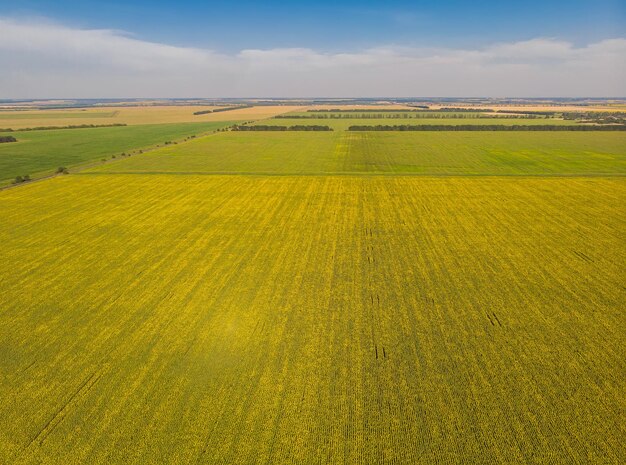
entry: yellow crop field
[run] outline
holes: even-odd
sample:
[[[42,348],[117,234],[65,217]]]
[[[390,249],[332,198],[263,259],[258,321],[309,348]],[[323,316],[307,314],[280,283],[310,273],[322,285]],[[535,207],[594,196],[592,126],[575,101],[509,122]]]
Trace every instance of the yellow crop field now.
[[[565,177],[265,176],[170,174],[86,174],[61,177],[0,192],[0,429],[0,463],[84,463],[97,464],[198,463],[529,464],[622,463],[625,459],[626,299],[624,289],[626,254],[626,182],[623,177]]]

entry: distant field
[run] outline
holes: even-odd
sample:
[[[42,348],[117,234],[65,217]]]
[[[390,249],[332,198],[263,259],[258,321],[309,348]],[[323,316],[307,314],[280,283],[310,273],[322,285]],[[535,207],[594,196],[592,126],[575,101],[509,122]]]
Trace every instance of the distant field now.
[[[431,175],[469,175],[614,174],[626,174],[626,133],[460,133],[456,132],[388,133],[305,132],[285,133],[256,132],[252,133],[226,132],[176,146],[160,149],[149,154],[94,168],[91,172],[128,173],[152,172],[167,173],[185,172],[212,173],[284,174],[397,173]]]
[[[81,109],[9,111],[0,111],[0,128],[10,128],[15,129],[46,126],[63,126],[81,124],[124,124],[135,125],[188,122],[199,122],[206,121],[206,118],[194,116],[192,112],[211,109],[216,107],[182,106],[140,106],[136,107],[100,107]]]
[[[58,120],[79,118],[84,119],[112,118],[116,116],[116,111],[93,111],[89,110],[61,111],[48,110],[46,111],[0,111],[0,124],[4,124],[5,120],[9,122],[6,124],[11,124],[12,120],[27,120],[30,122],[33,120],[46,120],[51,119]]]
[[[625,456],[626,303],[624,291],[626,181],[622,179],[434,178],[412,177],[70,176],[0,192],[0,399],[0,463],[168,463],[489,464],[620,463]]]
[[[448,105],[431,105],[430,107],[435,110],[449,107],[482,110],[487,109],[517,111],[539,111],[570,112],[578,112],[599,111],[603,112],[610,111],[623,111],[624,106],[615,104],[597,105],[571,105],[549,104],[536,104],[514,105],[491,104],[469,105],[460,103],[456,104]]]
[[[44,172],[50,174],[59,166],[69,167],[82,163],[118,155],[122,152],[143,148],[168,141],[214,130],[231,123],[224,122],[192,123],[83,129],[50,130],[6,133],[1,134],[12,134],[19,142],[0,144],[0,185],[20,175],[28,174],[32,176]]]
[[[461,125],[465,124],[480,125],[575,125],[575,122],[552,118],[548,119],[501,118],[422,118],[410,117],[412,118],[342,118],[338,119],[332,118],[281,118],[261,120],[254,124],[286,126],[297,125],[323,125],[331,127],[337,131],[346,131],[350,126],[357,125],[366,125],[370,126],[383,125],[398,125],[402,124],[421,125]]]
[[[422,110],[411,109],[407,111],[401,109],[393,110],[377,110],[371,109],[366,112],[360,112],[354,109],[349,111],[293,111],[285,114],[284,116],[303,116],[315,118],[328,119],[346,118],[349,119],[366,119],[375,117],[396,119],[427,118],[447,118],[451,119],[455,118],[468,119],[481,118],[493,116],[497,116],[501,119],[511,118],[528,120],[529,119],[541,119],[545,120],[556,119],[551,117],[549,118],[539,115],[531,115],[531,117],[523,118],[514,114],[500,114],[491,112],[479,111],[468,111],[462,112]]]
[[[297,110],[301,108],[297,106],[263,106],[223,112],[200,115],[194,115],[194,112],[219,108],[207,106],[193,106],[139,106],[117,107],[98,107],[85,109],[55,110],[0,111],[0,128],[10,128],[14,129],[47,126],[63,126],[81,124],[121,124],[136,125],[193,122],[242,121],[271,117],[281,113]]]
[[[407,105],[399,104],[347,104],[339,105],[331,103],[325,104],[309,105],[303,108],[305,110],[335,110],[333,109],[346,110],[365,109],[370,110],[388,110],[409,109],[413,109],[415,108]]]

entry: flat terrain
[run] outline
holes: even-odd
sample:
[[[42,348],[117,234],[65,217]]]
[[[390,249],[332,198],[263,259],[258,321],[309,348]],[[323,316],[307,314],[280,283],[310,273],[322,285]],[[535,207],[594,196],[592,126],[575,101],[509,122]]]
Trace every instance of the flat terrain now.
[[[601,112],[614,111],[624,111],[624,104],[608,104],[586,105],[564,104],[522,104],[518,105],[512,104],[482,104],[476,105],[458,104],[454,103],[449,105],[431,105],[431,109],[440,109],[448,107],[474,109],[479,110],[490,109],[499,110],[518,111],[563,112],[578,112],[597,111]]]
[[[498,178],[162,176],[69,176],[1,192],[0,268],[0,398],[0,463],[425,463],[621,463],[626,455],[623,380],[626,374],[626,326],[623,270],[626,185],[623,179],[581,178],[559,179]]]
[[[332,127],[336,131],[346,131],[350,126],[359,125],[373,126],[380,125],[573,125],[577,123],[560,119],[495,118],[444,118],[446,117],[436,118],[410,117],[404,118],[370,118],[287,118],[269,119],[258,121],[252,125],[275,125],[282,126],[305,125],[320,125]]]
[[[0,191],[0,463],[14,464],[394,464],[623,464],[626,460],[626,397],[623,390],[626,377],[626,133],[353,132],[221,132],[102,164],[83,171]],[[76,143],[77,153],[120,152],[123,130],[158,129],[158,125],[85,130],[81,144],[71,130],[15,133],[19,138],[34,135],[33,146],[52,154],[56,134]],[[163,131],[146,130],[146,144],[168,140]],[[98,143],[93,137],[108,129],[121,131]],[[36,150],[22,150],[30,164],[40,162]],[[137,133],[127,143],[139,148]],[[14,151],[4,160],[21,160]]]
[[[263,106],[199,115],[194,115],[194,112],[219,108],[208,106],[138,106],[116,107],[95,107],[83,109],[39,110],[8,110],[0,111],[0,128],[9,128],[14,129],[53,126],[63,126],[85,124],[101,125],[106,124],[118,124],[139,125],[173,123],[232,121],[244,121],[270,117],[279,114],[300,109],[298,106]]]
[[[0,144],[0,185],[5,184],[19,175],[51,174],[59,166],[73,167],[82,163],[101,160],[128,151],[144,148],[193,135],[197,135],[223,127],[231,123],[219,122],[215,123],[189,123],[98,128],[31,131],[8,133],[0,133],[0,135],[13,135],[19,142]]]
[[[409,133],[387,132],[225,132],[176,146],[160,149],[149,154],[94,168],[92,172],[125,173],[173,173],[184,172],[207,173],[290,174],[326,174],[365,173],[449,175],[525,175],[626,174],[626,133],[584,132],[586,133],[526,132],[430,132]]]

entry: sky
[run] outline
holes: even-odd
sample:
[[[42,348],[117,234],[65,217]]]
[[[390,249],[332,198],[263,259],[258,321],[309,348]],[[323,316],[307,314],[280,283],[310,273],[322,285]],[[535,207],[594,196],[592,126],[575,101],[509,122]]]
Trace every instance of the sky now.
[[[269,0],[261,1],[65,0],[0,1],[0,98],[302,97],[626,97],[626,0],[428,1],[326,1],[306,2]]]

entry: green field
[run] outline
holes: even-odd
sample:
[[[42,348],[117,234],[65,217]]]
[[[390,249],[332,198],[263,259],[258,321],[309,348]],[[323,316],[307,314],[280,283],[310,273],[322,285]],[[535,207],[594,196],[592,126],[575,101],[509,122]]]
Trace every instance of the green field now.
[[[96,161],[136,149],[144,148],[193,135],[201,134],[231,124],[227,122],[212,122],[208,123],[182,123],[172,124],[74,129],[7,132],[0,135],[13,135],[19,142],[0,144],[0,186],[20,175],[52,174],[58,166],[71,167],[85,162]]]
[[[91,172],[126,173],[172,173],[183,172],[206,173],[291,174],[397,173],[439,175],[515,175],[626,174],[626,133],[563,133],[541,132],[534,133],[500,132],[475,133],[465,132],[422,132],[418,133],[376,132],[351,133],[345,132],[303,132],[283,133],[261,132],[226,132],[173,147],[163,148],[145,155],[94,168]]]
[[[36,113],[36,119],[64,119],[73,118],[82,119],[86,117],[93,118],[110,118],[116,115],[116,111],[81,111],[69,112],[49,111],[47,112],[44,111]],[[2,120],[14,120],[27,119],[29,120],[34,118],[33,112],[9,111],[0,111],[0,124],[2,124]]]
[[[0,191],[0,461],[9,464],[390,464],[623,464],[625,460],[626,298],[626,133],[482,132],[336,132],[222,132],[92,167],[83,171]],[[13,133],[20,138],[35,135],[31,145],[50,155],[42,159],[23,141],[0,148],[0,152],[19,149],[28,163],[56,166],[64,147],[72,146],[78,163],[130,149],[175,138],[153,125],[133,134],[114,128]],[[200,132],[197,126],[179,124],[179,137]],[[5,162],[20,163],[17,152],[6,153]]]
[[[300,118],[277,118],[259,121],[253,124],[286,126],[299,125],[323,125],[331,127],[337,131],[346,131],[350,126],[357,125],[366,125],[370,126],[383,125],[398,125],[402,124],[421,125],[462,125],[466,124],[479,125],[572,125],[577,123],[560,119],[486,118],[406,118],[365,118],[361,119],[357,118],[326,119]]]

